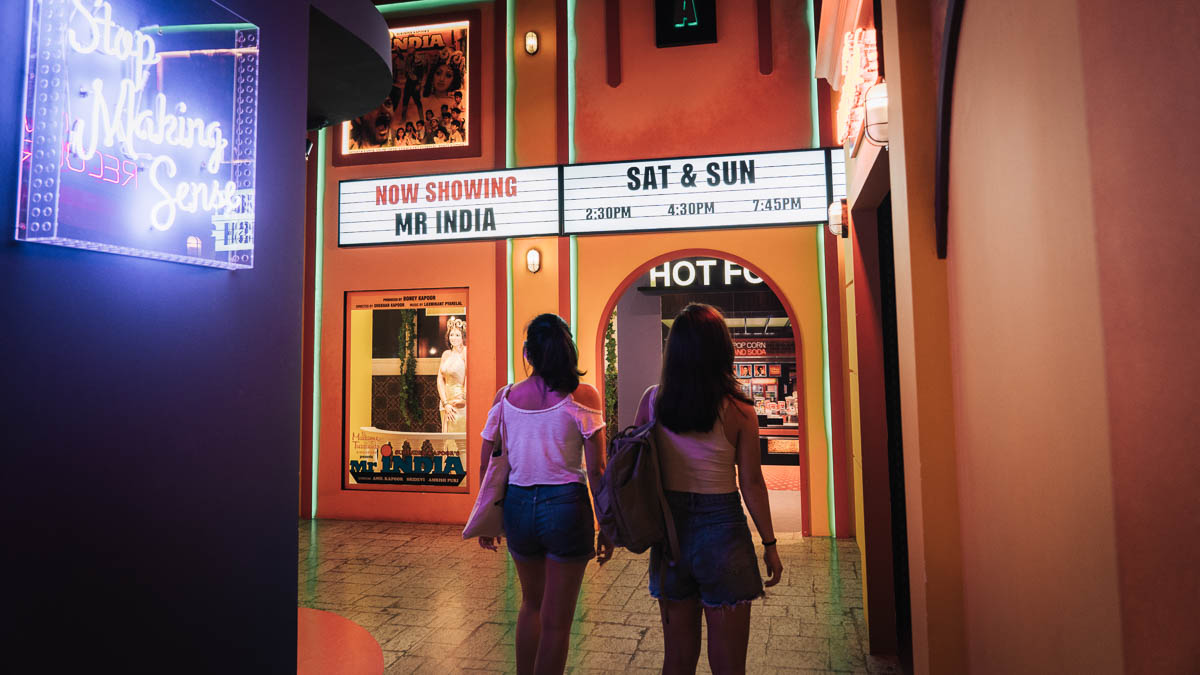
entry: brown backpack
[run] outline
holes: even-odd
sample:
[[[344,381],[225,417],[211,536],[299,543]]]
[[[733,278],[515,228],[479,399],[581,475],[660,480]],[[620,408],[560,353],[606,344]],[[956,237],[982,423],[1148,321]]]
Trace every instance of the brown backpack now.
[[[610,440],[608,450],[608,459],[601,488],[596,496],[596,516],[601,529],[614,545],[623,547],[635,553],[642,553],[654,544],[665,543],[665,557],[673,567],[679,550],[674,521],[662,487],[661,466],[653,432],[655,419],[639,427],[628,427]]]

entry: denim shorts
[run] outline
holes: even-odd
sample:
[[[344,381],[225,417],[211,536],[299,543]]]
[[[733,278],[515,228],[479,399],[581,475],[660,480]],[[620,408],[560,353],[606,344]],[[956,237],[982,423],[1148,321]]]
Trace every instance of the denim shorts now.
[[[659,565],[662,558],[661,546],[655,545],[651,550],[649,591],[653,597],[674,600],[685,600],[698,596],[705,607],[727,607],[751,601],[765,595],[755,549],[738,493],[706,494],[667,491],[666,496],[674,517],[680,549],[679,559],[675,566]]]
[[[595,536],[593,511],[587,487],[580,482],[566,484],[524,486],[508,485],[503,505],[503,526],[508,539],[508,549],[513,558],[520,560],[530,560],[546,558],[559,562],[575,562],[589,560],[595,556]]]

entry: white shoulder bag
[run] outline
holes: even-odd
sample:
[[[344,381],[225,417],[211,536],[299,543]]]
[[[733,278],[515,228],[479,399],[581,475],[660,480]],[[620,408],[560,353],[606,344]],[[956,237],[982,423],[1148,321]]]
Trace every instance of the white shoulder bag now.
[[[499,419],[498,430],[493,450],[474,505],[462,534],[463,540],[479,537],[495,537],[503,535],[503,501],[506,491],[510,467],[507,444],[505,439],[504,408],[505,400],[511,385],[507,385],[502,392],[499,403]]]

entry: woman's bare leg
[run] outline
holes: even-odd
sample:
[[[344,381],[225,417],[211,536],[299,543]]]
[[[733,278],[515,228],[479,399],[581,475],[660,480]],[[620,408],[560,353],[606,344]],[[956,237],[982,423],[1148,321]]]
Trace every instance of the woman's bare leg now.
[[[527,675],[535,672],[535,663],[541,636],[541,616],[546,575],[546,561],[542,559],[524,561],[513,558],[517,570],[522,592],[522,601],[518,616],[515,641],[517,673]]]
[[[710,668],[714,675],[735,674],[745,673],[745,667],[749,634],[751,603],[745,602],[732,607],[704,608],[705,618],[708,628],[708,655]]]
[[[564,673],[568,652],[570,630],[574,617],[582,580],[588,561],[565,563],[547,559],[546,564],[544,594],[541,615],[541,639],[537,653],[535,672],[539,675],[549,674],[556,675]]]
[[[663,671],[664,675],[686,674],[690,675],[696,672],[700,650],[701,636],[701,608],[698,597],[687,600],[678,601],[659,599],[660,607],[665,617],[663,628],[665,649]]]

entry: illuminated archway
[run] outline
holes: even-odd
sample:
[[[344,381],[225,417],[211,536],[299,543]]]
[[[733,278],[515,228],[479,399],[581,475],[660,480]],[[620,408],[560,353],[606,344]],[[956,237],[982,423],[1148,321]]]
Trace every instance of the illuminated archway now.
[[[723,250],[708,248],[681,248],[658,255],[640,264],[624,277],[608,298],[595,328],[595,345],[602,345],[607,324],[620,299],[636,280],[649,270],[666,262],[689,257],[709,257],[732,261],[761,278],[781,303],[788,317],[794,341],[793,358],[795,362],[797,382],[802,384],[804,380],[803,341],[799,322],[790,301],[776,282],[758,266],[739,255]],[[809,445],[807,435],[807,392],[805,386],[796,386],[798,408],[805,413],[798,416],[798,425],[800,492],[807,499],[810,494],[808,463]],[[806,504],[801,510],[801,529],[804,536],[811,536],[811,509]],[[595,371],[602,379],[604,371],[604,349],[595,349]],[[604,387],[600,386],[603,407]]]

